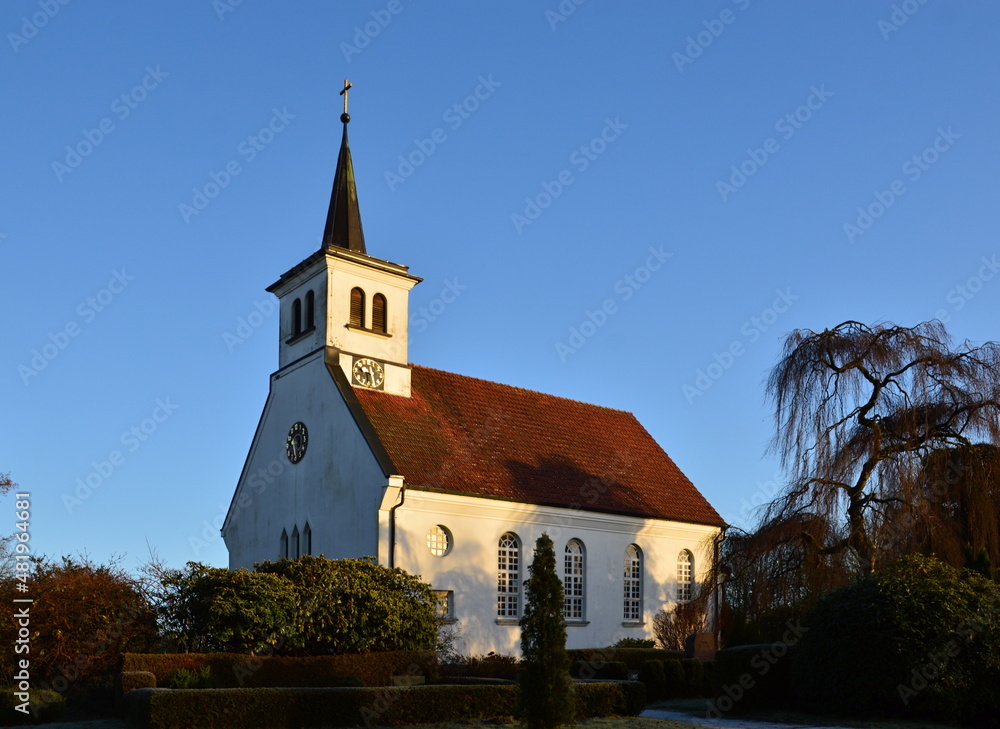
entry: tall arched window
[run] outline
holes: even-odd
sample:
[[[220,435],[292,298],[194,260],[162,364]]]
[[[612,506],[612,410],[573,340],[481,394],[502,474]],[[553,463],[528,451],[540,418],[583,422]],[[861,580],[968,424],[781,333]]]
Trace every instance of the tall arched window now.
[[[293,303],[292,310],[292,337],[296,336],[302,332],[302,305],[300,299],[296,298]]]
[[[288,537],[287,533],[285,529],[283,529],[280,537],[279,550],[279,558],[288,558]]]
[[[291,556],[294,560],[300,557],[300,535],[297,526],[293,530],[291,538]]]
[[[685,549],[680,552],[678,556],[677,569],[677,598],[679,602],[685,602],[691,600],[692,596],[693,575],[694,569],[694,562],[692,553]]]
[[[306,522],[302,534],[303,549],[302,553],[306,555],[310,555],[313,553],[312,544],[312,531],[308,522]]]
[[[517,618],[519,614],[520,588],[520,542],[515,534],[508,532],[501,536],[498,546],[498,589],[497,616],[501,618]]]
[[[350,325],[358,327],[365,327],[365,294],[361,288],[356,287],[351,290],[350,313]]]
[[[305,300],[305,322],[304,329],[308,331],[315,327],[315,297],[314,292],[311,290],[306,293]]]
[[[624,569],[623,620],[627,622],[642,622],[642,552],[634,543],[627,547],[624,556]]]
[[[385,333],[386,331],[387,316],[386,299],[384,295],[378,293],[373,296],[372,305],[372,329],[375,331]]]
[[[584,620],[585,584],[585,555],[582,543],[575,539],[566,543],[564,558],[564,575],[563,579],[565,600],[564,617],[568,620]]]

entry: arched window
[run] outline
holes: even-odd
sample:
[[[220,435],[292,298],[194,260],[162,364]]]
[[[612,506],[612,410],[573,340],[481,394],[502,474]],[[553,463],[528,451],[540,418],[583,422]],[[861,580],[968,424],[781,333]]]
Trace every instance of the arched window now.
[[[373,331],[385,333],[386,331],[387,316],[386,299],[384,295],[378,293],[373,296],[372,305],[372,327]]]
[[[300,555],[300,535],[297,526],[293,530],[291,538],[291,557],[296,560]]]
[[[350,311],[350,325],[358,327],[365,327],[365,295],[361,288],[356,287],[351,290]]]
[[[642,622],[642,554],[637,545],[631,544],[626,548],[624,556],[623,620],[627,622]]]
[[[287,533],[285,529],[283,529],[281,534],[279,548],[279,558],[288,558],[288,537]]]
[[[694,566],[694,562],[692,553],[685,549],[680,552],[678,556],[677,567],[677,598],[679,602],[685,602],[691,600],[692,596],[692,590]]]
[[[307,521],[302,533],[303,550],[302,554],[309,555],[313,554],[312,543],[312,529]]]
[[[305,322],[304,329],[308,331],[315,327],[315,297],[314,292],[311,290],[306,293],[305,300]]]
[[[585,555],[582,543],[575,539],[566,543],[564,558],[564,575],[563,579],[565,600],[564,617],[568,620],[584,620],[585,584]]]
[[[300,299],[296,298],[293,303],[292,310],[292,337],[299,335],[302,331],[302,305]]]
[[[497,614],[498,618],[517,618],[519,614],[520,588],[520,542],[515,534],[508,532],[501,536],[498,546],[498,591]]]

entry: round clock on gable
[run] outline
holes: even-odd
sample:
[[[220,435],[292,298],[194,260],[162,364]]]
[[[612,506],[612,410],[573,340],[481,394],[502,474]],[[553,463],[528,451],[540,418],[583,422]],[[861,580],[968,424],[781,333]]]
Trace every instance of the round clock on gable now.
[[[301,461],[305,454],[308,440],[308,435],[306,427],[303,422],[296,422],[290,429],[289,433],[286,440],[286,454],[290,462],[295,464]]]

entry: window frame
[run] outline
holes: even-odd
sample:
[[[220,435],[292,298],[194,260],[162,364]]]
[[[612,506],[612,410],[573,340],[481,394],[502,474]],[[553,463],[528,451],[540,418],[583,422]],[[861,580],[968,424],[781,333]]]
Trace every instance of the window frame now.
[[[678,553],[677,562],[677,603],[689,603],[693,596],[694,574],[695,567],[694,556],[690,550],[685,548]]]
[[[503,533],[497,542],[497,601],[496,616],[498,620],[518,620],[521,614],[521,564],[522,546],[521,541],[516,533],[508,531]],[[504,544],[508,539],[512,544]]]
[[[586,550],[582,541],[574,538],[567,541],[564,550],[563,573],[564,601],[564,621],[569,622],[586,622]]]
[[[643,600],[644,576],[643,551],[637,544],[633,543],[627,546],[624,553],[623,566],[623,623],[640,624],[644,622]]]

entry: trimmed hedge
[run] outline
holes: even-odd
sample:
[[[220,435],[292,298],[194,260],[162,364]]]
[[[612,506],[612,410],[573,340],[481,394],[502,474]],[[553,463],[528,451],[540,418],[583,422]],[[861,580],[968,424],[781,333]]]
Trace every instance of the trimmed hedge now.
[[[790,708],[794,693],[791,687],[794,645],[782,643],[734,646],[717,652],[715,662],[715,705],[719,712],[740,711],[763,709]]]
[[[637,648],[614,648],[610,647],[595,649],[572,649],[567,651],[571,661],[581,661],[595,663],[623,662],[631,671],[638,671],[645,661],[654,660],[680,659],[685,657],[684,651],[678,651],[659,649]]]
[[[646,687],[649,701],[658,701],[667,699],[709,697],[713,695],[712,677],[715,673],[714,661],[702,661],[694,659],[671,659],[664,661],[648,661],[643,664],[638,678]]]
[[[573,678],[593,680],[627,681],[629,677],[629,669],[624,662],[593,663],[585,661],[576,661],[571,665],[570,674]]]
[[[124,671],[119,675],[118,686],[120,693],[126,693],[132,690],[143,688],[156,688],[156,677],[153,673],[146,671]]]
[[[65,707],[65,698],[57,692],[49,690],[35,689],[30,690],[29,714],[18,711],[15,707],[24,703],[15,696],[15,688],[5,688],[0,691],[0,720],[5,726],[25,724],[46,723],[58,720],[62,714]]]
[[[292,729],[318,725],[343,727],[369,725],[384,726],[462,720],[481,720],[514,715],[520,688],[514,685],[481,686],[447,686],[439,685],[402,688],[283,688],[186,690],[140,689],[124,695],[122,704],[127,718],[151,729],[181,729],[192,726],[208,729]],[[612,715],[637,715],[645,706],[645,687],[635,682],[574,684],[578,718]]]
[[[224,688],[322,687],[337,687],[352,679],[359,680],[364,687],[391,686],[393,675],[423,675],[429,683],[438,679],[438,667],[436,654],[429,651],[398,651],[388,652],[306,657],[255,656],[244,654],[219,653],[209,654],[125,654],[122,672],[148,672],[154,674],[157,687],[166,687],[169,675],[181,670],[196,673],[207,666],[214,683]]]

